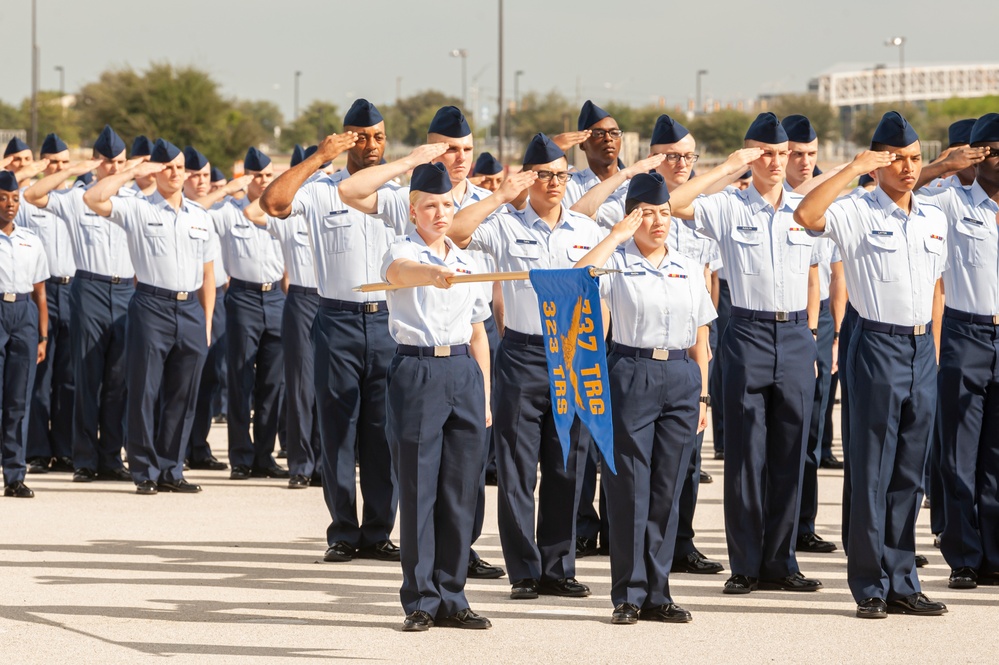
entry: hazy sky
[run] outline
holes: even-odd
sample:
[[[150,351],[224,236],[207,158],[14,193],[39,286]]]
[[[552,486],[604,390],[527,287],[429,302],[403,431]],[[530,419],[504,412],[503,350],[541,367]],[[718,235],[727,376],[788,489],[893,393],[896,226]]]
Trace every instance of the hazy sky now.
[[[834,64],[845,61],[898,66],[898,49],[884,46],[886,38],[904,34],[906,63],[999,63],[995,26],[999,25],[999,0],[820,2],[812,0],[695,0],[681,3],[664,0],[567,1],[505,0],[506,98],[513,98],[514,72],[521,69],[520,90],[548,91],[554,88],[573,99],[579,93],[599,103],[613,99],[634,104],[651,103],[664,96],[669,107],[694,97],[696,70],[706,68],[702,96],[727,101],[769,92],[803,92],[809,79]],[[294,71],[300,71],[300,107],[320,98],[344,106],[361,95],[377,103],[393,101],[399,76],[403,96],[432,87],[461,96],[461,61],[448,55],[452,49],[467,48],[467,84],[480,87],[482,104],[494,107],[497,88],[497,0],[361,0],[349,3],[336,0],[89,0],[38,0],[41,89],[59,88],[58,64],[65,68],[66,90],[71,93],[109,68],[145,69],[152,61],[195,66],[209,71],[229,96],[275,101],[289,117],[294,107]],[[0,99],[15,104],[30,94],[31,0],[0,0],[0,31],[6,72]],[[983,29],[981,40],[973,37],[977,25]]]

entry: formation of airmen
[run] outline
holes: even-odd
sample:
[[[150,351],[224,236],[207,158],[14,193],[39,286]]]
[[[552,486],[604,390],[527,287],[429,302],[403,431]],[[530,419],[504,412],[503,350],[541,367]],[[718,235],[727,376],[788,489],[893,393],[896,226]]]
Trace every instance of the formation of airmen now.
[[[386,124],[374,104],[359,98],[343,118],[343,131],[293,155],[290,168],[276,177],[270,158],[252,146],[231,182],[196,149],[138,136],[129,149],[110,126],[101,131],[90,159],[71,164],[66,143],[49,134],[36,162],[27,144],[13,138],[0,167],[0,359],[4,496],[31,498],[25,473],[72,472],[73,482],[132,481],[138,494],[202,491],[183,477],[186,468],[229,471],[230,479],[283,478],[292,490],[321,485],[330,516],[325,562],[366,558],[402,562],[403,631],[492,626],[464,597],[466,578],[511,579],[511,599],[590,596],[574,570],[577,557],[610,554],[614,624],[691,621],[669,592],[669,574],[718,574],[724,567],[696,549],[692,524],[701,472],[701,443],[711,405],[715,459],[724,459],[724,515],[731,573],[722,592],[745,595],[760,589],[813,593],[824,585],[800,571],[796,552],[827,553],[838,547],[815,533],[818,467],[844,468],[842,539],[858,618],[943,614],[947,607],[921,594],[914,527],[924,493],[931,503],[932,525],[957,590],[999,580],[999,113],[954,123],[946,153],[926,166],[916,132],[897,111],[885,114],[863,154],[822,174],[816,166],[818,139],[807,117],[760,114],[747,130],[744,147],[695,177],[697,143],[681,122],[663,114],[654,125],[648,157],[626,167],[619,159],[623,131],[611,115],[588,100],[574,132],[532,139],[519,166],[504,166],[486,152],[474,158],[473,134],[459,108],[441,107],[427,129],[427,143],[386,164]],[[617,473],[604,472],[588,432],[576,420],[566,464],[556,435],[537,294],[526,279],[452,287],[455,275],[590,266],[612,268],[601,278]],[[480,559],[473,547],[483,528],[486,479],[498,483],[498,526],[507,570]],[[228,421],[228,465],[216,459],[205,439],[220,411]],[[832,456],[832,406],[839,382],[844,460]],[[580,145],[589,168],[570,169],[565,151]],[[355,286],[381,282],[384,290],[354,291]],[[274,460],[278,439],[289,468]],[[400,544],[389,538],[398,518]],[[330,166],[343,153],[345,169]]]

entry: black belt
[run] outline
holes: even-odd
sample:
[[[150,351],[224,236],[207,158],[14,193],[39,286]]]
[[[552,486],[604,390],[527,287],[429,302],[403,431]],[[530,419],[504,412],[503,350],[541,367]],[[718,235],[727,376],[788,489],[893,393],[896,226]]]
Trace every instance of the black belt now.
[[[907,336],[921,336],[931,331],[931,323],[923,325],[909,326],[891,324],[860,318],[859,321],[862,328],[866,330],[894,335]]]
[[[138,283],[136,286],[137,291],[148,293],[155,296],[176,301],[186,301],[191,298],[192,292],[184,291],[174,291],[157,287],[142,283]]]
[[[320,298],[320,306],[334,310],[347,311],[357,313],[374,313],[387,310],[387,301],[357,302],[326,298]]]
[[[48,278],[47,282],[56,285],[69,285],[73,277],[69,276],[54,276],[49,278]]]
[[[76,277],[93,281],[99,281],[114,284],[126,283],[132,278],[123,278],[117,275],[105,275],[83,270],[77,270],[75,274]]]
[[[247,290],[259,292],[268,292],[280,288],[280,280],[266,283],[259,283],[251,282],[235,278],[230,278],[230,285]]]
[[[752,320],[756,320],[778,322],[792,322],[807,321],[807,310],[793,311],[785,312],[781,311],[775,312],[754,310],[733,306],[731,309],[731,316]]]
[[[469,344],[460,344],[458,345],[442,346],[424,347],[408,345],[398,345],[396,352],[399,355],[407,356],[430,357],[438,357],[465,356],[469,355]]]
[[[29,293],[2,293],[2,302],[9,303],[24,301],[28,299]]]
[[[945,307],[944,316],[950,318],[960,321],[970,323],[995,326],[999,326],[999,315],[984,315],[965,312],[947,307]]]
[[[288,293],[293,293],[311,295],[318,295],[318,289],[314,287],[307,287],[299,285],[289,284],[288,289]]]
[[[663,361],[687,360],[689,355],[687,349],[675,350],[656,348],[640,348],[624,345],[616,342],[613,347],[612,352],[625,356]]]
[[[504,333],[504,339],[514,343],[531,346],[536,346],[545,347],[545,339],[543,335],[530,335],[507,328]]]

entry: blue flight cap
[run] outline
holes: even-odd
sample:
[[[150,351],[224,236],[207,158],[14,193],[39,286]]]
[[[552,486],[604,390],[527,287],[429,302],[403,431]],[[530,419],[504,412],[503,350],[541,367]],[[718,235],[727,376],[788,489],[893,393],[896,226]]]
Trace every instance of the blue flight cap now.
[[[54,154],[68,150],[68,147],[56,133],[50,133],[45,137],[41,146],[40,153],[41,155]]]
[[[868,174],[864,174],[859,177],[858,182],[858,187],[864,187],[868,184],[875,183],[874,178]]]
[[[20,138],[16,137],[11,138],[7,145],[3,156],[6,157],[12,154],[18,153],[23,151],[30,150],[30,147],[23,141]]]
[[[906,147],[918,141],[918,135],[908,122],[897,111],[890,111],[884,114],[876,129],[872,138],[872,144],[880,144],[891,147]]]
[[[255,147],[250,146],[244,158],[244,169],[247,171],[261,171],[271,163],[271,159]]]
[[[800,115],[790,115],[785,117],[781,124],[789,140],[802,143],[808,143],[817,139],[817,135],[807,117]]]
[[[312,145],[305,148],[303,152],[303,159],[306,159],[315,153],[318,149],[318,145]]]
[[[168,141],[161,138],[155,142],[150,158],[150,162],[166,164],[171,162],[181,154],[181,150]]]
[[[147,137],[143,135],[139,135],[134,138],[131,148],[131,157],[133,158],[145,156],[149,156],[152,154],[153,142]]]
[[[436,163],[434,164],[421,164],[414,169],[410,184],[410,190],[424,192],[434,194],[444,194],[450,192],[452,188],[452,184],[446,169],[443,164]]]
[[[999,113],[989,113],[984,115],[976,121],[970,135],[970,143],[991,142],[999,141]]]
[[[542,133],[538,133],[533,137],[526,150],[523,161],[523,165],[540,164],[547,164],[560,158],[565,157],[565,153],[548,137]]]
[[[752,173],[751,169],[743,173],[738,179],[738,180],[742,180],[751,178],[752,177]]]
[[[689,130],[666,114],[662,114],[657,119],[653,131],[650,145],[675,143],[689,134]]]
[[[663,177],[657,172],[639,174],[632,178],[627,191],[626,202],[637,202],[655,205],[661,205],[669,201],[670,195]]]
[[[438,134],[453,138],[461,138],[471,134],[471,130],[465,118],[462,113],[457,107],[451,106],[446,106],[439,109],[436,113],[427,130],[428,134]]]
[[[585,130],[601,120],[611,116],[608,112],[596,105],[591,100],[587,100],[582,107],[578,118],[577,127],[579,131]]]
[[[744,138],[746,140],[752,140],[767,144],[779,144],[788,141],[788,135],[775,114],[771,112],[766,112],[758,115],[749,128]]]
[[[479,176],[482,175],[494,175],[503,172],[503,165],[492,155],[488,152],[483,152],[476,161],[473,170],[473,175]]]
[[[85,186],[90,185],[94,181],[94,177],[91,172],[87,172],[77,177],[75,183],[81,183]]]
[[[344,117],[343,122],[343,126],[371,127],[383,121],[383,117],[375,105],[363,98],[358,98],[350,107]]]
[[[0,170],[0,191],[14,192],[19,190],[16,177],[13,172],[5,170]]]
[[[818,177],[819,176],[823,173],[816,164],[813,168],[812,176],[814,177]]]
[[[113,159],[125,151],[126,147],[125,143],[115,131],[108,125],[105,126],[93,144],[93,150],[107,159]]]
[[[300,144],[295,144],[291,157],[290,162],[290,166],[293,167],[299,164],[306,159],[305,151]]]
[[[212,166],[211,170],[210,181],[213,182],[223,181],[227,179],[226,178],[223,172],[217,167]]]
[[[186,146],[183,152],[185,157],[185,169],[189,171],[199,171],[209,164],[208,160],[205,156],[192,146]]]
[[[948,131],[949,147],[962,144],[969,144],[972,130],[977,120],[976,118],[970,118],[957,121],[950,125]]]

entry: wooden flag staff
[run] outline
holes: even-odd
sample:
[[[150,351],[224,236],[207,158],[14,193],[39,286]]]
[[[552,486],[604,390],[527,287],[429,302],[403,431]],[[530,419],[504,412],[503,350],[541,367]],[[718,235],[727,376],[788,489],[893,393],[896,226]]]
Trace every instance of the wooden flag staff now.
[[[513,271],[511,272],[496,272],[466,275],[454,275],[448,279],[450,284],[475,283],[487,282],[524,280],[529,279],[530,271]],[[405,286],[395,285],[385,282],[360,285],[352,289],[356,292],[367,292],[396,290],[404,288],[413,288],[423,286],[432,286],[432,282]],[[596,268],[589,268],[589,274],[594,277],[611,273],[622,272],[619,270]]]

